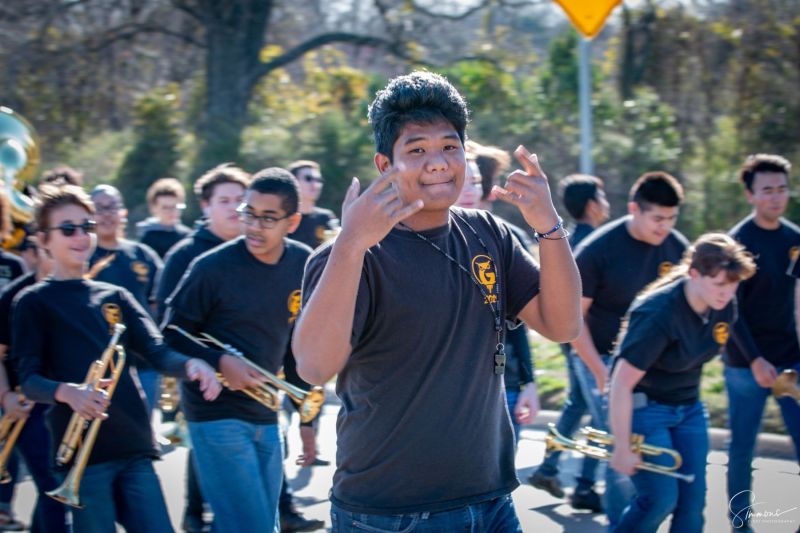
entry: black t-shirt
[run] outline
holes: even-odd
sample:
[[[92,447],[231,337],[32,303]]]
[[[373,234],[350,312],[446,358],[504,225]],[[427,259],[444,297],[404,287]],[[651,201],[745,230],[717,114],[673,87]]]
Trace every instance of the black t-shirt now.
[[[180,241],[188,236],[191,230],[182,224],[173,227],[155,226],[146,229],[140,240],[141,243],[148,246],[154,250],[160,258],[164,258],[171,248]]]
[[[750,215],[734,227],[729,234],[745,246],[755,258],[757,270],[754,276],[740,284],[737,295],[741,316],[734,329],[734,335],[726,350],[725,363],[734,367],[748,367],[751,361],[760,356],[780,368],[800,363],[800,347],[795,326],[794,307],[794,295],[796,279],[787,273],[793,260],[800,251],[800,228],[783,218],[777,230],[769,230],[758,227]]]
[[[17,294],[27,287],[36,283],[36,274],[32,272],[14,280],[4,288],[0,294],[0,344],[10,347],[11,343],[11,329],[12,325],[11,316],[12,303]],[[5,365],[8,378],[9,384],[12,389],[19,384],[16,369],[11,363],[11,358],[6,356]]]
[[[100,357],[110,340],[112,325],[119,322],[128,327],[120,339],[122,345],[141,354],[159,370],[183,377],[188,358],[169,349],[162,341],[161,335],[150,317],[128,291],[115,285],[89,280],[54,280],[48,278],[22,291],[14,301],[11,354],[18,371],[24,394],[34,402],[54,404],[47,414],[53,444],[58,445],[73,412],[67,404],[55,402],[55,391],[62,382],[83,383],[92,362]],[[151,429],[143,392],[135,368],[126,363],[107,412],[109,417],[101,426],[89,464],[145,456],[155,457],[159,453]]]
[[[10,253],[0,250],[0,291],[13,280],[23,275],[26,269],[24,261],[20,258]]]
[[[569,238],[569,243],[573,250],[587,237],[593,232],[595,228],[589,224],[578,222],[574,227]]]
[[[159,322],[163,317],[166,307],[166,301],[175,289],[187,270],[192,261],[200,255],[225,242],[209,230],[206,224],[202,224],[188,237],[177,244],[170,250],[164,260],[164,267],[161,271],[157,284],[156,297]]]
[[[316,248],[326,240],[325,232],[339,228],[339,222],[335,214],[331,211],[323,208],[315,207],[311,213],[307,214],[303,214],[299,225],[295,232],[291,234],[291,238],[305,244],[313,249]]]
[[[161,260],[153,250],[142,244],[121,238],[116,249],[108,249],[98,246],[91,257],[89,263],[89,273],[96,264],[99,269],[92,279],[120,286],[128,290],[145,310],[151,312],[151,303],[155,301],[155,283],[162,265]],[[148,369],[152,368],[139,353],[132,350],[130,363],[138,365],[142,369]],[[113,259],[102,268],[96,263],[112,255]]]
[[[300,292],[304,265],[311,252],[305,245],[285,238],[285,251],[277,264],[271,265],[259,261],[247,249],[244,239],[240,237],[204,254],[195,261],[168,302],[169,309],[164,324],[176,324],[195,336],[204,332],[237,349],[263,369],[276,374],[280,368],[290,339],[291,330],[300,307]],[[185,382],[182,387],[182,404],[187,420],[200,422],[232,418],[259,424],[273,424],[277,422],[277,414],[242,393],[225,389],[214,402],[205,402],[197,384]],[[204,359],[217,368],[222,351],[217,349],[202,350],[172,329],[164,328],[168,342],[177,349]]]
[[[687,278],[681,278],[632,303],[627,326],[620,334],[621,338],[615,356],[626,360],[635,367],[646,372],[633,391],[646,393],[650,400],[672,405],[690,404],[699,400],[703,364],[720,354],[730,335],[731,325],[736,321],[736,304],[734,300],[720,311],[710,309],[705,316],[700,316],[690,306],[683,291]]]
[[[539,291],[539,266],[512,235],[508,227],[485,211],[452,208],[449,225],[422,232],[472,274],[465,273],[429,244],[408,231],[395,229],[366,253],[357,297],[351,341],[352,351],[337,380],[337,393],[343,403],[337,421],[337,470],[333,479],[332,501],[349,511],[382,514],[445,510],[491,499],[508,493],[518,486],[514,463],[514,439],[504,396],[503,377],[494,373],[495,330],[492,310],[473,280],[479,281],[490,301],[496,301],[502,315],[512,320]],[[304,280],[304,302],[315,289],[329,257],[330,247],[324,245],[309,259]],[[487,251],[459,215],[465,219],[487,245]]]
[[[630,218],[626,216],[599,228],[583,241],[576,251],[576,261],[582,278],[583,296],[594,299],[584,320],[600,356],[610,355],[619,330],[621,321],[635,297],[642,289],[680,261],[688,243],[684,236],[675,230],[658,247],[633,238],[625,225]]]

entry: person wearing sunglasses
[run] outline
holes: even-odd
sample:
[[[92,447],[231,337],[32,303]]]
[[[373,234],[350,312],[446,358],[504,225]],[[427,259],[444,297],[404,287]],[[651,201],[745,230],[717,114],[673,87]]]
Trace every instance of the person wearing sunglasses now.
[[[162,265],[161,259],[149,246],[122,237],[127,213],[121,193],[116,187],[102,183],[92,190],[91,197],[95,206],[97,245],[89,261],[89,269],[94,279],[123,287],[132,294],[140,305],[154,316],[155,312],[155,283]],[[134,352],[130,362],[137,366],[150,413],[155,407],[160,393],[160,376],[144,359]]]
[[[160,452],[155,442],[136,368],[126,364],[117,382],[112,401],[93,384],[84,383],[89,368],[107,347],[114,327],[120,323],[127,328],[118,341],[129,352],[134,351],[147,359],[157,370],[183,379],[198,380],[206,400],[214,400],[221,388],[212,368],[202,360],[190,358],[169,348],[147,312],[127,290],[118,286],[85,278],[87,263],[95,245],[94,207],[88,195],[77,186],[41,187],[35,210],[38,244],[53,261],[51,276],[20,292],[13,303],[11,359],[17,370],[23,393],[32,402],[46,404],[50,407],[46,414],[54,444],[60,441],[74,412],[88,420],[104,418],[81,482],[80,499],[85,508],[72,510],[74,531],[114,531],[116,521],[129,532],[172,531],[160,484],[152,465]]]
[[[211,405],[201,400],[201,391],[192,383],[183,383],[181,391],[183,406],[192,441],[201,489],[214,514],[214,529],[220,531],[278,531],[278,497],[282,480],[283,444],[276,413],[243,393],[242,389],[258,386],[267,378],[234,355],[198,345],[179,332],[175,326],[195,336],[206,333],[239,350],[246,358],[267,371],[277,373],[283,362],[299,307],[299,297],[304,265],[312,250],[303,244],[286,238],[299,224],[297,181],[292,174],[282,168],[267,168],[254,175],[238,210],[244,235],[212,250],[196,259],[169,300],[163,328],[167,341],[176,348],[202,358],[223,374],[228,386]]]
[[[314,249],[318,247],[335,233],[339,227],[339,221],[335,214],[330,210],[318,207],[316,204],[319,199],[324,183],[319,164],[309,160],[298,160],[289,165],[288,170],[297,178],[300,197],[300,211],[302,218],[298,227],[291,236],[292,239],[302,242]]]
[[[140,242],[150,247],[163,259],[172,246],[188,236],[191,230],[181,223],[181,215],[186,207],[185,200],[185,190],[182,184],[175,178],[162,178],[154,182],[147,190],[146,198],[151,217],[138,223],[136,227]]]

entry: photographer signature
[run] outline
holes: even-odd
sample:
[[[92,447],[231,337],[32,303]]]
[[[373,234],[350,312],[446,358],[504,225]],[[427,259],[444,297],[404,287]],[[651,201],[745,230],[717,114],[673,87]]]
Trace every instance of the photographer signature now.
[[[798,509],[798,506],[785,510],[777,509],[772,511],[762,510],[755,510],[756,506],[764,504],[766,502],[756,502],[754,493],[750,490],[746,490],[738,493],[733,497],[729,503],[729,511],[733,514],[732,503],[733,499],[750,493],[754,501],[748,506],[733,515],[731,521],[733,528],[740,528],[746,525],[752,519],[769,519],[773,520],[785,514]]]

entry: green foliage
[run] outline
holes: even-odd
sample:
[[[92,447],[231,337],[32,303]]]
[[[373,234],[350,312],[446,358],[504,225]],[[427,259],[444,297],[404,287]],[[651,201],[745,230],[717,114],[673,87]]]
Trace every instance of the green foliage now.
[[[179,137],[176,118],[177,88],[172,85],[164,88],[155,90],[142,97],[135,105],[134,135],[135,139],[134,145],[127,153],[117,175],[116,184],[130,206],[136,206],[142,211],[147,188],[156,180],[173,174],[180,155],[178,151]],[[135,213],[133,218],[143,218]]]

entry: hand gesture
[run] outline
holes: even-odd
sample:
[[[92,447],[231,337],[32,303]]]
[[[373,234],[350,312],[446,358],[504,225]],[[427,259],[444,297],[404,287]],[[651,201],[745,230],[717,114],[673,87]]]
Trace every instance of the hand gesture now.
[[[778,375],[776,368],[772,364],[762,357],[758,357],[750,365],[755,380],[761,387],[768,388],[772,387]]]
[[[540,166],[536,155],[529,152],[524,146],[520,145],[513,153],[523,168],[510,174],[507,179],[505,187],[494,186],[493,191],[499,199],[516,206],[520,211],[528,224],[537,231],[546,232],[556,225],[558,218],[552,199],[547,178]]]
[[[205,400],[210,401],[215,400],[221,391],[222,387],[216,376],[216,373],[212,367],[205,362],[196,358],[192,358],[187,362],[185,366],[187,378],[191,381],[198,381]]]
[[[403,203],[393,183],[399,173],[398,169],[391,168],[376,180],[359,196],[360,184],[357,178],[353,178],[343,203],[342,212],[342,230],[336,242],[349,242],[358,249],[365,251],[379,242],[389,233],[396,224],[417,212],[423,207],[423,201],[419,200],[407,205]]]
[[[533,422],[540,409],[540,404],[537,387],[535,383],[528,383],[519,394],[514,410],[514,416],[519,424],[528,424]]]
[[[11,391],[6,394],[2,406],[4,414],[8,416],[10,420],[21,420],[26,419],[34,404],[33,402],[29,401],[21,394]]]
[[[221,357],[219,365],[220,369],[229,389],[236,391],[259,386],[263,383],[267,381],[267,377],[256,369],[242,360],[242,358],[232,355],[226,354]]]
[[[64,387],[59,387],[59,390],[62,394],[57,397],[58,400],[69,405],[72,410],[86,420],[92,420],[96,418],[106,419],[108,416],[105,411],[111,403],[105,390],[95,390],[92,385],[67,383]]]

